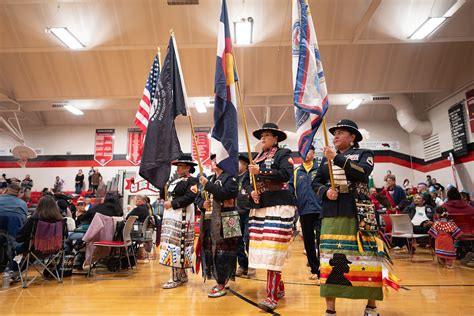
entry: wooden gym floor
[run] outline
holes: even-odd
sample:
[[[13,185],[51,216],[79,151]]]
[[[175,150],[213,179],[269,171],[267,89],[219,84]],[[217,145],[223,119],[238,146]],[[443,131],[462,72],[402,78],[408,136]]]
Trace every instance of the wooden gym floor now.
[[[251,304],[265,298],[265,271],[257,271],[257,279],[252,280],[237,278],[235,282],[231,282],[232,293],[217,299],[208,298],[206,294],[212,285],[212,281],[202,282],[201,275],[190,275],[190,282],[185,286],[170,290],[164,290],[160,287],[169,277],[169,269],[159,265],[158,261],[154,260],[148,263],[139,262],[138,270],[128,275],[108,275],[106,280],[103,276],[94,276],[90,281],[80,274],[65,279],[63,285],[51,280],[33,284],[28,289],[24,289],[16,282],[10,289],[0,290],[0,315],[205,315],[268,315]],[[385,291],[385,300],[378,304],[380,315],[474,315],[474,268],[460,266],[457,261],[455,269],[449,270],[438,266],[425,249],[421,249],[414,259],[428,261],[412,263],[407,258],[395,258],[395,268],[402,280],[403,289],[396,292],[392,290]],[[280,301],[279,307],[275,312],[281,315],[322,315],[325,310],[324,299],[319,296],[319,288],[307,279],[309,271],[303,253],[303,242],[298,240],[292,243],[292,254],[286,264],[283,274],[286,285],[286,297]],[[337,315],[363,315],[365,301],[337,299]]]

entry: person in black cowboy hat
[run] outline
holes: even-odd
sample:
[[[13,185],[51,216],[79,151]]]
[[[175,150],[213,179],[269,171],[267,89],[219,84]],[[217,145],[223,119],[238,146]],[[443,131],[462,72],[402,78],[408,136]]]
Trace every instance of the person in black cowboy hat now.
[[[324,157],[318,169],[312,184],[313,189],[322,202],[321,256],[321,267],[327,267],[343,256],[353,256],[348,258],[349,270],[345,278],[350,279],[352,267],[357,267],[358,277],[367,278],[365,282],[353,282],[351,287],[340,284],[331,284],[333,277],[326,272],[321,274],[321,284],[320,295],[326,298],[327,315],[335,315],[335,307],[336,297],[356,299],[368,299],[365,315],[378,315],[376,309],[376,300],[383,300],[382,282],[376,281],[382,278],[382,259],[378,257],[372,252],[367,250],[354,257],[354,250],[358,249],[357,237],[357,215],[356,200],[368,200],[368,178],[374,168],[374,153],[370,150],[359,148],[359,142],[362,141],[362,136],[356,123],[344,118],[328,130],[335,136],[333,142],[335,149],[328,146],[324,146]],[[328,164],[328,160],[332,160],[332,169],[334,177],[334,189],[331,185]],[[366,261],[374,262],[369,273],[362,263]],[[372,276],[376,273],[377,277]]]
[[[249,268],[263,269],[267,270],[267,298],[258,305],[269,312],[277,307],[278,300],[284,296],[284,285],[281,279],[281,273],[288,250],[292,232],[292,226],[295,213],[295,209],[293,196],[289,190],[287,183],[293,174],[293,162],[290,149],[279,148],[278,143],[288,138],[286,133],[280,130],[275,123],[266,123],[259,129],[254,131],[253,135],[260,140],[263,149],[249,166],[249,173],[254,175],[256,179],[257,189],[251,191],[251,206],[249,222],[250,239],[249,252]],[[275,236],[275,224],[278,228]],[[265,242],[272,239],[271,243]]]
[[[229,280],[235,280],[235,271],[237,263],[237,245],[241,236],[240,231],[239,218],[236,208],[236,200],[238,193],[238,183],[237,179],[222,169],[216,162],[215,155],[212,155],[212,169],[216,172],[208,178],[201,176],[200,182],[204,190],[209,193],[209,198],[203,202],[202,209],[200,240],[202,241],[203,255],[202,267],[204,278],[212,278],[216,280],[216,285],[212,287],[208,294],[208,297],[217,298],[226,294],[227,292],[225,287]]]
[[[194,250],[194,201],[198,193],[197,179],[191,176],[197,164],[192,161],[192,157],[187,155],[183,155],[171,163],[177,167],[178,178],[175,179],[168,183],[167,199],[164,203],[164,210],[162,222],[162,230],[160,248],[160,264],[171,267],[172,269],[172,278],[162,286],[165,290],[177,287],[188,281],[186,269],[194,267],[192,259]],[[175,234],[176,230],[178,233],[178,239]]]
[[[253,189],[250,183],[250,179],[248,171],[248,166],[250,162],[247,152],[243,154],[239,154],[239,175],[238,179],[239,185],[239,192],[237,200],[237,207],[240,217],[240,221],[242,236],[242,240],[240,238],[237,252],[237,256],[239,267],[236,272],[236,276],[243,277],[252,278],[256,276],[256,269],[248,267],[249,236],[249,226],[248,228],[250,207],[249,194]]]

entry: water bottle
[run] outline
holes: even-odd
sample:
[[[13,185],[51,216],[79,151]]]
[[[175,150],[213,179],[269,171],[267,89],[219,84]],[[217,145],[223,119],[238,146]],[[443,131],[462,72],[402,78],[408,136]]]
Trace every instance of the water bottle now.
[[[5,289],[10,287],[11,277],[10,278],[10,273],[8,269],[6,269],[3,273],[2,275],[3,279],[3,283],[2,288]]]

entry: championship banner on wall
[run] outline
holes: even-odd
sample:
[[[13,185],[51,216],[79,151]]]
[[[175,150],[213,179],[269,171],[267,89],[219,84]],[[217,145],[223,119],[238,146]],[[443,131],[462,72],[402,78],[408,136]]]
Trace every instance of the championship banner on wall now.
[[[112,161],[113,157],[113,151],[114,137],[115,129],[96,129],[95,144],[94,160],[102,166],[103,166]]]
[[[128,129],[128,133],[127,151],[126,159],[134,165],[139,165],[141,161],[143,145],[144,136],[145,136],[141,130],[137,128],[131,128],[133,129]]]
[[[161,191],[160,190],[152,185],[152,184],[145,180],[141,180],[137,182],[134,181],[134,178],[128,178],[130,179],[125,179],[126,183],[125,190],[129,190],[131,194],[132,193],[136,193],[145,190],[147,190],[159,193]]]
[[[211,128],[209,127],[195,127],[194,131],[196,138],[197,145],[199,152],[199,156],[204,167],[205,166],[210,166],[211,164],[210,156],[211,152],[211,148],[209,135]],[[197,161],[197,156],[195,148],[194,143],[192,143],[192,155],[193,159]]]

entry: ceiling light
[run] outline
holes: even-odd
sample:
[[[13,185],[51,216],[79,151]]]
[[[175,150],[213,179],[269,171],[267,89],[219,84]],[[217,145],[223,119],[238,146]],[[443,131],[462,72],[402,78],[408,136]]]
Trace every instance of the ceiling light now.
[[[247,19],[244,18],[239,21],[235,22],[234,23],[234,42],[239,45],[248,45],[252,43],[253,39],[253,23],[254,21],[252,17],[248,17]]]
[[[205,113],[207,112],[206,103],[201,101],[202,102],[194,102],[194,106],[195,106],[197,112],[200,113]]]
[[[83,48],[86,46],[80,42],[67,28],[68,27],[53,27],[51,28],[46,28],[45,32],[52,34],[66,46],[72,49],[78,49]]]
[[[357,108],[362,103],[363,99],[354,99],[347,105],[346,109],[351,110],[353,110]]]
[[[407,39],[419,40],[423,39],[435,31],[447,18],[445,17],[430,17],[411,35]]]
[[[452,16],[464,5],[466,1],[464,0],[457,0],[451,7],[443,16],[444,17],[448,18]]]
[[[84,113],[79,109],[72,105],[65,105],[64,108],[70,112],[75,115],[83,115]]]

